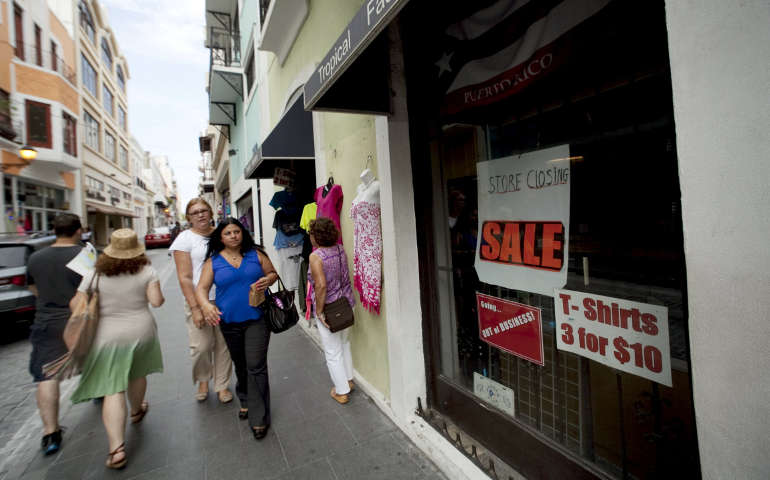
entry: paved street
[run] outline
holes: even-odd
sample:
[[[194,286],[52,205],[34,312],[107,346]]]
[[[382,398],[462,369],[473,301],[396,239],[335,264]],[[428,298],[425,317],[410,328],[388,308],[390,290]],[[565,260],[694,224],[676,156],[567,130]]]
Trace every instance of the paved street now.
[[[128,466],[122,471],[110,471],[104,467],[107,445],[99,407],[90,402],[73,406],[68,399],[77,379],[62,384],[61,423],[66,428],[62,451],[50,457],[43,457],[39,447],[41,428],[35,405],[33,384],[27,370],[30,347],[26,339],[0,345],[0,462],[0,480],[129,478],[134,479],[314,479],[390,479],[438,480],[444,478],[427,459],[363,393],[355,391],[349,404],[341,407],[328,396],[331,384],[321,352],[299,327],[272,337],[269,356],[273,425],[266,438],[260,442],[254,441],[246,423],[237,419],[238,399],[227,405],[220,404],[213,393],[201,404],[194,400],[182,307],[182,298],[170,260],[164,249],[148,252],[160,276],[166,304],[154,311],[163,348],[165,373],[148,376],[149,414],[141,424],[127,426]]]

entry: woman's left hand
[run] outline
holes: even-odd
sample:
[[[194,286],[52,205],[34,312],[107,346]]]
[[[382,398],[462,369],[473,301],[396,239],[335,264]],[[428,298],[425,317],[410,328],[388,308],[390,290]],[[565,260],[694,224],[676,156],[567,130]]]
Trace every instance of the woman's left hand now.
[[[254,291],[260,292],[265,290],[269,287],[271,283],[268,277],[264,276],[252,284],[251,285],[251,289],[256,290]]]

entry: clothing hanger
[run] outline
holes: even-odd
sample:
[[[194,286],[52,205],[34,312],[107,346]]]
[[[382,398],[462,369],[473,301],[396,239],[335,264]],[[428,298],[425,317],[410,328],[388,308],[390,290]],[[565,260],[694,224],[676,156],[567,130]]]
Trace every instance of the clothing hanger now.
[[[322,196],[325,197],[329,192],[334,185],[334,179],[330,171],[330,176],[328,179],[327,183],[324,187],[322,192]]]

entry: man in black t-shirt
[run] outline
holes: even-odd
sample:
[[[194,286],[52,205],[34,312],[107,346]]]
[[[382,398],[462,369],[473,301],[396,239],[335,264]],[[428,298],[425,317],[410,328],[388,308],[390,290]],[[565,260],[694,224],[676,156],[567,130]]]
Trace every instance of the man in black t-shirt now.
[[[32,347],[30,362],[30,371],[38,385],[36,395],[38,408],[44,427],[44,433],[41,444],[45,455],[52,454],[59,450],[62,441],[61,430],[58,423],[59,397],[59,381],[55,379],[47,379],[43,373],[43,365],[55,360],[69,351],[63,341],[62,334],[70,314],[69,302],[74,297],[82,276],[65,267],[83,249],[80,244],[82,228],[78,215],[66,213],[57,215],[53,222],[57,239],[53,244],[32,254],[27,263],[28,288],[37,296],[35,320],[30,329],[30,340]]]

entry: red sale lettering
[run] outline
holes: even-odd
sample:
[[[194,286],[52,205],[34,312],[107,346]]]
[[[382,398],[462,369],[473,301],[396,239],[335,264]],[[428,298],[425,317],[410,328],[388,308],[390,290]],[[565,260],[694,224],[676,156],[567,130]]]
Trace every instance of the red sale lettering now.
[[[625,364],[631,360],[631,353],[626,349],[630,348],[633,353],[633,360],[636,367],[645,368],[655,373],[660,373],[662,370],[662,355],[659,349],[651,345],[644,346],[640,343],[636,343],[629,345],[627,341],[621,336],[614,338],[613,344],[615,348],[614,356],[621,364]]]
[[[569,301],[571,297],[570,295],[561,293],[559,295],[562,301],[563,309],[565,315],[569,315],[570,311],[569,310],[570,306]]]
[[[484,221],[482,228],[480,255],[480,259],[484,261],[556,271],[562,270],[564,261],[563,242],[564,228],[562,222],[539,222]]]
[[[595,300],[592,298],[588,297],[583,299],[584,317],[588,320],[625,329],[629,329],[629,320],[630,326],[634,331],[641,332],[651,335],[655,335],[658,333],[657,320],[654,315],[647,313],[643,314],[636,308],[629,309],[621,308],[614,302],[608,305],[600,300]],[[565,314],[568,314],[568,305],[562,296]]]
[[[541,312],[539,308],[486,295],[477,293],[477,307],[480,337],[485,342],[500,349],[543,366],[544,364],[544,354],[541,316]]]
[[[658,331],[657,322],[657,318],[652,314],[646,313],[642,315],[641,319],[644,325],[642,328],[644,332],[650,335],[657,335]]]

